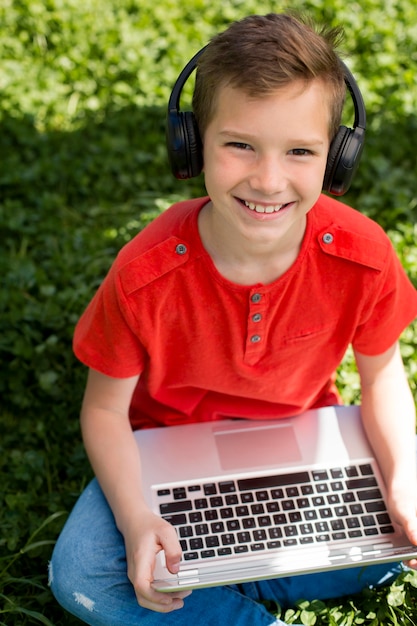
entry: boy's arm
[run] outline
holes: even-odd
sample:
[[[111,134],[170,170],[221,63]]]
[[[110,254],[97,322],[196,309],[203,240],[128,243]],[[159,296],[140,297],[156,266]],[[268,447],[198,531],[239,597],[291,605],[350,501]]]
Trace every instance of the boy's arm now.
[[[417,489],[416,466],[416,419],[414,402],[408,383],[401,357],[398,342],[381,355],[369,356],[354,352],[361,381],[362,395],[362,417],[364,426],[381,468],[388,493],[388,504],[393,520],[402,526],[410,542],[417,545]]]
[[[151,512],[143,497],[141,482],[141,468],[139,451],[132,433],[128,413],[132,396],[139,377],[120,379],[112,378],[90,369],[81,412],[81,426],[85,447],[96,476],[114,514],[117,526],[125,540],[128,569],[128,576],[134,587],[139,602],[143,607],[162,612],[167,612],[182,606],[182,600],[188,593],[161,594],[152,589],[153,571],[156,553],[164,548],[168,567],[173,572],[178,570],[181,552],[175,531],[172,526]]]

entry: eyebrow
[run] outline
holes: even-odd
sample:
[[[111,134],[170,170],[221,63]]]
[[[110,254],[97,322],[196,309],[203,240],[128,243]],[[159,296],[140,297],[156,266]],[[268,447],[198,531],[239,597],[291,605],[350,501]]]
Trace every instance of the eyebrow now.
[[[222,137],[234,139],[238,139],[243,142],[247,142],[250,143],[257,140],[257,136],[249,134],[248,133],[225,129],[219,133]],[[296,138],[288,141],[288,143],[292,145],[313,146],[320,146],[324,145],[324,140],[317,138],[305,139],[307,138]]]

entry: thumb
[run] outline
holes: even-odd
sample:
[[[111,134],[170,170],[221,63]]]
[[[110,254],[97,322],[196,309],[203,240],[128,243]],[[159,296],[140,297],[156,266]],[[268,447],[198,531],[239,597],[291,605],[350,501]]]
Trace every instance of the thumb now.
[[[180,564],[182,553],[181,547],[175,530],[171,525],[167,523],[166,526],[160,536],[160,542],[165,555],[166,566],[169,571],[174,574],[178,573],[180,568]]]

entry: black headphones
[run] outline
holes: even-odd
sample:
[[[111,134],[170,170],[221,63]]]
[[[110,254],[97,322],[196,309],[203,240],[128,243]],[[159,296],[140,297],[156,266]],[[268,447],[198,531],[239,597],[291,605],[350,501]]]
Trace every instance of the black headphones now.
[[[189,61],[180,74],[175,84],[169,99],[166,132],[168,156],[174,176],[179,179],[187,179],[197,176],[201,173],[203,166],[202,144],[196,120],[192,111],[180,112],[180,96],[185,83],[197,65],[197,60],[204,51],[205,46]],[[353,129],[341,125],[330,146],[322,189],[336,196],[340,196],[347,192],[359,163],[364,144],[366,125],[366,113],[363,99],[357,83],[347,66],[341,61],[343,68],[345,82],[353,101],[355,114]]]

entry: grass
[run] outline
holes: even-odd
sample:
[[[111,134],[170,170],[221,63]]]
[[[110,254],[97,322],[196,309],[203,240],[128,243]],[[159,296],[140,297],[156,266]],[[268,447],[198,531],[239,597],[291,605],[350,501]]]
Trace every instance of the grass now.
[[[120,247],[174,200],[204,193],[201,179],[179,184],[170,175],[164,147],[165,108],[170,88],[185,61],[230,21],[251,13],[282,9],[287,1],[263,0],[194,0],[188,2],[137,0],[0,0],[1,73],[0,132],[0,275],[0,595],[0,625],[21,625],[74,626],[81,623],[58,607],[47,586],[47,569],[52,547],[71,508],[92,474],[81,443],[78,418],[86,371],[73,357],[70,344],[74,325]],[[412,281],[417,284],[415,149],[410,138],[416,134],[415,33],[417,6],[413,0],[398,3],[361,0],[352,5],[342,0],[294,0],[290,5],[305,8],[316,20],[346,24],[349,61],[363,90],[368,110],[369,127],[363,162],[346,201],[376,219],[387,230]],[[328,602],[301,602],[281,616],[285,621],[334,625],[361,624],[384,625],[417,623],[416,574],[408,571],[387,589],[367,590],[357,596]],[[417,401],[417,327],[415,322],[403,335],[401,347],[414,397]],[[350,351],[339,371],[339,384],[345,403],[360,402],[360,388]]]

